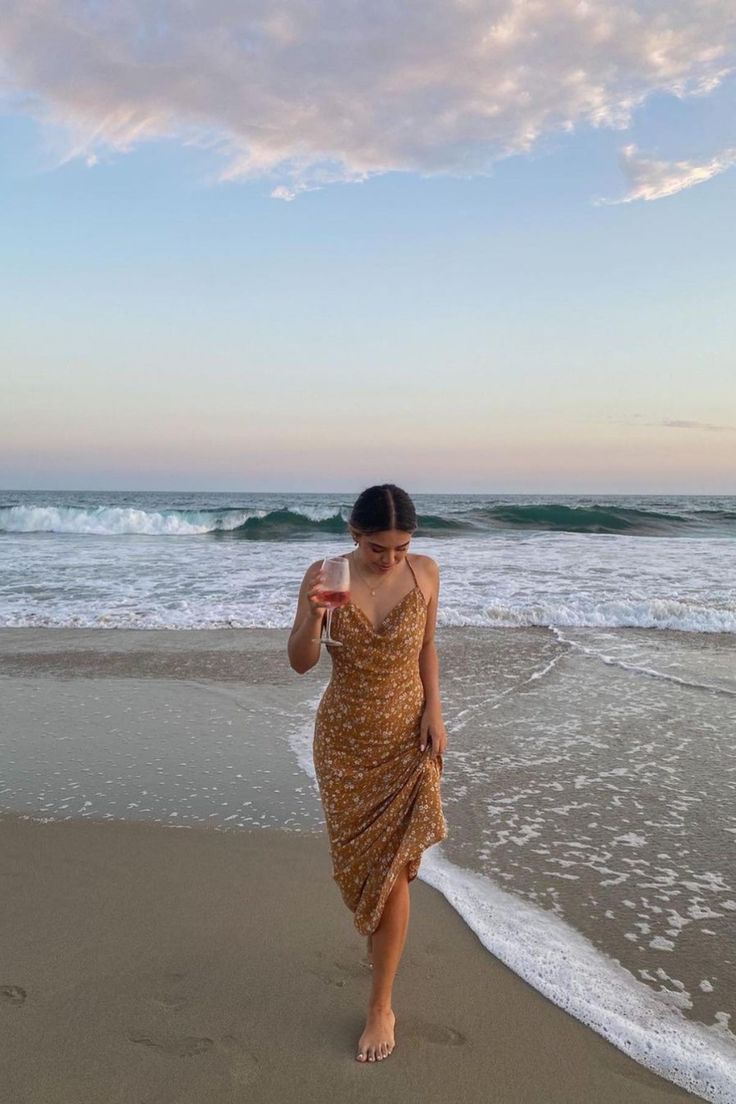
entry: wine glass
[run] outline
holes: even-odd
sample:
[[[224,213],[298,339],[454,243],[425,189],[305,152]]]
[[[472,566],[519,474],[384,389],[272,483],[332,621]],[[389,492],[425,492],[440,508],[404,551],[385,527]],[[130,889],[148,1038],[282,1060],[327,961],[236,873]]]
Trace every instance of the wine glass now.
[[[332,639],[331,632],[331,625],[333,610],[346,605],[350,597],[350,576],[348,560],[343,557],[325,558],[321,566],[322,578],[320,590],[320,602],[328,607],[326,622],[326,635],[321,637],[320,643],[326,644],[341,645],[342,642]]]

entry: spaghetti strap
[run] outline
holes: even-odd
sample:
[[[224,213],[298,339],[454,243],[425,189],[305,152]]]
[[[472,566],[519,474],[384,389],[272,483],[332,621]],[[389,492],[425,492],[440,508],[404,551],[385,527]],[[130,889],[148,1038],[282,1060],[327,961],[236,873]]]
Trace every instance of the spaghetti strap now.
[[[413,577],[416,589],[418,590],[422,598],[426,604],[426,600],[419,584],[414,570],[412,566],[408,554],[406,560],[406,561],[409,568]]]

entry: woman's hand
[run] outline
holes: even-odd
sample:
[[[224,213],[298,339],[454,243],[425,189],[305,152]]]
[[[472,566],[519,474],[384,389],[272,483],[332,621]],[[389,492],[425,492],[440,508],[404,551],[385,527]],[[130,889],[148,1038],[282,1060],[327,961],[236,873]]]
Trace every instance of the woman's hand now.
[[[420,726],[420,749],[423,753],[428,743],[430,747],[429,756],[432,760],[445,753],[448,741],[445,727],[439,707],[433,706],[427,706],[423,713]]]
[[[309,604],[310,615],[316,620],[321,620],[328,607],[321,599],[324,589],[324,573],[321,568],[321,565],[319,565],[307,575],[307,597]]]

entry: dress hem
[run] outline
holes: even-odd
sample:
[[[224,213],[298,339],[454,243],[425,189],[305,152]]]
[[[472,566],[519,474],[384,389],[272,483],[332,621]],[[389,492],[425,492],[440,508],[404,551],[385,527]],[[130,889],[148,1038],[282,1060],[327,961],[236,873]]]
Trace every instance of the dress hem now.
[[[416,861],[417,865],[416,872],[408,879],[409,884],[417,878],[421,864],[421,860],[425,851],[448,838],[449,832],[445,829],[444,833],[439,835],[428,843],[422,846],[420,850],[409,857],[401,866],[407,866]],[[385,906],[386,901],[393,889],[399,871],[397,870],[391,882],[391,885],[386,895],[382,909],[375,926],[367,930],[362,927],[357,919],[357,910],[353,910],[354,925],[359,934],[365,936],[372,935],[377,929],[380,924]]]

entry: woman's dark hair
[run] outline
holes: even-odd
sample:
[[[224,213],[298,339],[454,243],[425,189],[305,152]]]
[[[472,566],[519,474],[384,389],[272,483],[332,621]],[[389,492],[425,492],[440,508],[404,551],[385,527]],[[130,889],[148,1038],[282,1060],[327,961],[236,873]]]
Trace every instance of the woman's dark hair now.
[[[357,531],[366,534],[391,530],[412,533],[417,529],[417,518],[415,506],[407,492],[392,483],[372,486],[364,490],[353,505],[348,523]]]

